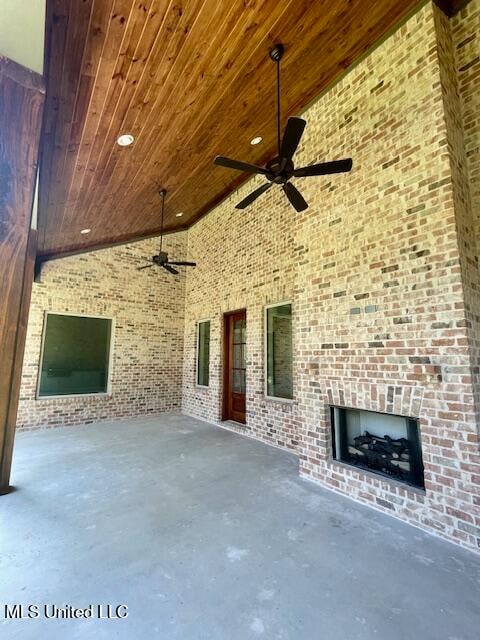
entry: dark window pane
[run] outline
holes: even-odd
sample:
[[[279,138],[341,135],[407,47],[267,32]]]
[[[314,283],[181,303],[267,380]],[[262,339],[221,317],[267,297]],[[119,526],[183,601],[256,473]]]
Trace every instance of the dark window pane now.
[[[233,368],[237,369],[241,369],[246,367],[245,362],[245,345],[241,344],[233,344]]]
[[[273,397],[292,399],[293,395],[292,350],[292,329],[291,304],[267,308],[266,334],[267,346],[267,395]]]
[[[245,343],[246,341],[245,331],[246,323],[244,319],[240,319],[238,320],[234,320],[233,335],[233,343]]]
[[[233,381],[232,388],[234,393],[238,393],[245,394],[245,380],[246,378],[245,373],[246,373],[244,369],[233,369]]]
[[[109,358],[110,354],[111,320],[107,319],[64,315],[48,314],[46,321],[43,352],[40,379],[39,396],[73,395],[103,393],[107,392]]]
[[[210,341],[210,321],[203,321],[198,324],[198,334],[197,357],[197,384],[204,386],[209,386],[209,363]]]

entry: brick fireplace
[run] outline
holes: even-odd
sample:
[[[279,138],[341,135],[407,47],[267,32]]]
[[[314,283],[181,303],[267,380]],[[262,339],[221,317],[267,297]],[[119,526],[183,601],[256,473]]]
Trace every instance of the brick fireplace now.
[[[457,412],[454,418],[448,410],[442,412],[443,418],[431,417],[432,400],[436,395],[432,390],[409,386],[358,384],[351,383],[328,386],[327,391],[327,404],[316,428],[306,434],[305,442],[309,458],[301,458],[302,474],[315,478],[330,488],[424,528],[432,529],[441,536],[466,541],[477,532],[474,522],[476,498],[479,487],[468,483],[468,473],[463,475],[462,470],[468,467],[468,455],[458,456],[457,450],[468,450],[468,441],[473,442],[474,431],[466,424],[462,425],[459,419],[469,416]],[[332,428],[331,407],[340,405],[355,408],[388,416],[418,416],[418,426],[421,437],[422,456],[424,467],[424,489],[359,467],[336,460],[332,452]],[[379,428],[376,435],[384,435]],[[469,407],[465,404],[463,412]]]

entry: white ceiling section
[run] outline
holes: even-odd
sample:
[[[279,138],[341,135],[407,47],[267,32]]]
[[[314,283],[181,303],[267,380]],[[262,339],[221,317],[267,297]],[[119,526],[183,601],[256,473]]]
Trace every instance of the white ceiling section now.
[[[45,23],[45,8],[46,0],[0,0],[0,55],[5,56],[24,66],[38,73],[43,74]]]

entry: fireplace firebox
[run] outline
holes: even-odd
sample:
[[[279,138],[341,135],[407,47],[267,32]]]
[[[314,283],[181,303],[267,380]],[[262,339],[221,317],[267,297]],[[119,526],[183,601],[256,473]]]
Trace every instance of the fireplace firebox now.
[[[350,408],[331,407],[332,449],[334,459],[420,488],[424,488],[424,474],[418,421],[412,418]]]

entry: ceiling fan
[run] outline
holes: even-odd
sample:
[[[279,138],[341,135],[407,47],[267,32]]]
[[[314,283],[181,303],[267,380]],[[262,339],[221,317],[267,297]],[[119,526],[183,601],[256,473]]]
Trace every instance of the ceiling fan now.
[[[163,240],[164,212],[165,198],[167,190],[163,188],[158,192],[162,199],[161,212],[160,246],[159,253],[151,257],[151,263],[137,268],[137,270],[142,270],[151,267],[155,265],[163,268],[167,271],[173,274],[177,274],[180,272],[174,267],[183,266],[196,267],[196,262],[180,261],[172,261],[168,260],[168,254],[162,250]]]
[[[352,158],[335,161],[321,163],[295,169],[292,158],[301,140],[306,123],[302,118],[294,117],[289,117],[282,141],[280,133],[280,62],[284,52],[284,47],[279,42],[269,52],[270,58],[277,64],[277,135],[278,155],[267,163],[264,168],[252,164],[239,161],[222,156],[216,156],[214,164],[244,172],[264,175],[268,181],[256,189],[235,206],[239,209],[244,209],[275,184],[281,185],[288,199],[294,208],[299,212],[308,208],[308,204],[295,186],[290,182],[291,178],[315,176],[347,172],[352,168]]]

